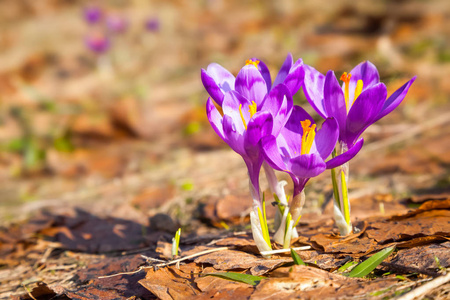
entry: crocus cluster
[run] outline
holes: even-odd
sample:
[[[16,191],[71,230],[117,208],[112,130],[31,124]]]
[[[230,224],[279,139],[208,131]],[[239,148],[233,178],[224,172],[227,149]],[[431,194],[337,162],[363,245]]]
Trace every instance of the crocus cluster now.
[[[260,251],[265,254],[272,249],[265,211],[265,195],[262,195],[259,181],[260,171],[263,166],[271,191],[279,207],[275,222],[274,241],[288,248],[292,238],[297,236],[296,226],[300,218],[305,199],[304,188],[309,179],[318,175],[328,169],[332,170],[333,185],[335,189],[335,213],[336,223],[343,235],[348,234],[352,230],[341,230],[343,222],[349,227],[349,207],[346,186],[348,179],[348,162],[361,150],[364,141],[360,136],[366,128],[390,112],[401,103],[415,78],[409,81],[386,100],[386,86],[379,82],[379,75],[374,65],[369,62],[362,62],[348,74],[344,73],[341,78],[343,82],[341,87],[332,70],[324,75],[307,65],[300,59],[295,62],[289,53],[273,82],[268,68],[264,62],[255,58],[249,59],[236,76],[218,64],[213,63],[201,71],[202,82],[209,95],[206,105],[207,116],[215,132],[237,153],[242,157],[248,169],[250,190],[253,200],[253,209],[250,215],[253,237]],[[320,125],[301,107],[293,104],[292,98],[299,90],[301,86],[311,105],[324,120]],[[284,189],[286,182],[277,180],[274,170],[285,172],[291,176],[294,185],[292,198],[289,202]],[[339,176],[335,175],[340,167]]]
[[[131,19],[121,12],[119,11],[108,11],[98,6],[93,5],[87,6],[83,9],[83,17],[88,26],[88,32],[85,38],[85,43],[88,49],[97,54],[103,54],[109,50],[115,37],[125,34],[129,27]],[[145,20],[143,26],[147,31],[154,32],[158,32],[160,25],[159,20],[156,16],[151,16]]]

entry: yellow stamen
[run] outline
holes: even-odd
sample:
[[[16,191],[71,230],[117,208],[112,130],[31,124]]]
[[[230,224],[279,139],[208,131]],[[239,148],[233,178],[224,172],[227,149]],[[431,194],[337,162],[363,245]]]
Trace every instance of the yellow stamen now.
[[[258,60],[252,61],[254,60],[248,59],[250,60],[246,60],[246,64],[244,65],[250,65],[250,64],[255,66],[257,68],[259,63],[261,62]]]
[[[244,117],[242,111],[242,104],[239,105],[239,110],[242,121],[246,130],[247,130],[247,125]]]
[[[311,120],[307,119],[303,121],[300,121],[303,131],[301,149],[301,155],[306,154],[308,154],[313,144],[316,132],[315,133],[316,124],[311,125]]]
[[[362,91],[363,87],[363,82],[362,80],[358,80],[357,83],[355,90],[354,101],[358,98]]]
[[[254,116],[253,115],[256,113],[257,109],[257,106],[255,102],[253,100],[251,105],[249,105],[249,108],[250,118]]]
[[[340,80],[344,82],[345,86],[345,90],[344,94],[345,98],[346,110],[349,111],[349,83],[351,78],[351,74],[347,74],[347,72],[344,72],[341,77]]]

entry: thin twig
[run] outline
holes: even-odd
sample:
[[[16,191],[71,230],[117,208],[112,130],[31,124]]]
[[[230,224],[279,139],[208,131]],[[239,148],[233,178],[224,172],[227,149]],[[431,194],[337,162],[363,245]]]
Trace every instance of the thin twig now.
[[[421,298],[429,292],[434,289],[450,281],[450,271],[447,275],[438,277],[435,279],[415,289],[399,298],[397,299],[400,300],[412,300],[416,298]]]
[[[282,249],[267,251],[262,251],[260,252],[262,256],[275,254],[282,253],[289,253],[291,250],[292,249],[295,251],[308,250],[312,248],[309,246],[302,246],[304,247],[299,247],[286,249]]]
[[[164,263],[159,264],[152,266],[155,267],[162,267],[167,266],[173,264],[196,257],[206,254],[229,249],[229,247],[222,247],[220,248],[210,249],[181,258]]]
[[[162,262],[166,262],[163,260],[154,258],[143,255],[140,256],[148,261]]]
[[[30,290],[25,286],[27,285],[22,284],[23,288],[25,289],[27,293],[33,300],[37,300],[32,294]]]
[[[97,277],[100,279],[113,277],[121,275],[130,275],[135,274],[141,271],[142,270],[152,268],[162,267],[174,264],[176,264],[185,260],[188,260],[192,258],[215,252],[229,249],[229,247],[222,247],[220,248],[210,249],[184,257],[178,259],[163,263],[155,265],[149,266],[143,266],[139,267],[136,271],[127,272],[123,272],[110,275],[102,276]]]
[[[440,274],[436,272],[427,270],[425,270],[409,266],[406,266],[393,263],[383,262],[382,261],[381,265],[398,271],[408,273],[417,273],[427,275],[433,277],[438,277]]]

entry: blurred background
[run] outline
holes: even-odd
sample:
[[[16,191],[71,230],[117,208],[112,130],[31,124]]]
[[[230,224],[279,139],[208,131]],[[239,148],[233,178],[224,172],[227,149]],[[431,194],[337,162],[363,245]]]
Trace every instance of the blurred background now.
[[[386,202],[416,194],[449,191],[450,135],[450,6],[446,0],[370,1],[281,0],[277,1],[207,0],[194,1],[170,0],[153,1],[1,0],[0,8],[0,225],[23,219],[39,209],[61,209],[76,205],[98,216],[112,216],[144,222],[155,213],[165,213],[184,226],[194,226],[196,220],[206,219],[219,226],[226,226],[243,211],[242,205],[250,206],[245,166],[240,157],[231,150],[215,135],[205,116],[206,94],[200,80],[200,69],[215,61],[236,75],[248,58],[257,57],[269,66],[273,79],[289,51],[323,73],[332,68],[338,75],[362,61],[369,60],[377,66],[390,94],[413,76],[418,76],[403,104],[390,115],[368,129],[365,134],[366,145],[351,166],[350,198],[357,199],[367,197]],[[328,173],[311,181],[307,188],[307,212],[319,214],[332,190]],[[294,101],[313,113],[300,91]]]

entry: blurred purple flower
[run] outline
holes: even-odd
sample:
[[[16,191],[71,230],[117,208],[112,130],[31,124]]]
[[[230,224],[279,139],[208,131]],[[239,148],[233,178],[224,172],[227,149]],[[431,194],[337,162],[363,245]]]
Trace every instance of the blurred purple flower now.
[[[118,14],[112,14],[107,16],[106,21],[107,28],[112,32],[118,34],[123,33],[128,29],[128,25],[129,25],[128,21],[125,17]]]
[[[261,61],[254,58],[246,61],[246,64],[254,64],[261,75],[262,80],[261,84],[266,86],[259,89],[263,94],[270,92],[273,88],[280,84],[284,84],[289,90],[291,95],[293,95],[298,91],[302,84],[304,75],[303,66],[303,62],[300,58],[294,65],[291,53],[288,55],[273,84],[272,85],[271,76],[268,67]],[[218,64],[216,63],[211,63],[206,70],[202,69],[201,72],[201,76],[202,82],[205,88],[214,101],[221,106],[223,101],[224,94],[229,91],[235,90],[235,86],[238,80],[242,80],[239,75],[235,78],[230,72]],[[236,91],[240,92],[236,86]]]
[[[99,7],[95,6],[89,6],[84,8],[83,13],[85,20],[90,24],[94,24],[98,23],[101,19],[103,14],[101,9]]]
[[[363,144],[363,139],[358,140],[358,142],[346,152],[326,162],[325,161],[330,155],[335,147],[339,136],[339,127],[337,121],[332,118],[327,118],[323,124],[321,129],[316,132],[316,125],[313,119],[304,109],[295,105],[289,119],[278,136],[267,136],[262,138],[261,143],[262,151],[265,159],[271,167],[277,170],[287,172],[291,177],[294,183],[294,198],[300,194],[309,178],[314,177],[325,171],[327,169],[336,167],[346,162],[355,156],[359,151]]]
[[[379,82],[379,75],[375,66],[371,63],[367,61],[356,66],[349,74],[345,73],[339,78],[344,82],[341,87],[333,71],[329,70],[325,76],[310,66],[304,65],[305,78],[304,79],[303,88],[306,98],[319,115],[324,118],[333,117],[338,121],[340,133],[339,136],[339,141],[350,146],[353,145],[366,128],[386,115],[396,108],[402,101],[405,97],[411,85],[417,77],[414,77],[397,90],[386,100],[387,92],[385,84]]]
[[[159,31],[160,27],[160,22],[158,18],[156,17],[149,17],[145,22],[145,27],[148,31],[152,32],[156,32]]]
[[[85,43],[88,48],[94,52],[100,54],[105,52],[109,49],[110,45],[110,41],[108,37],[103,33],[96,31],[87,35],[85,39]]]

